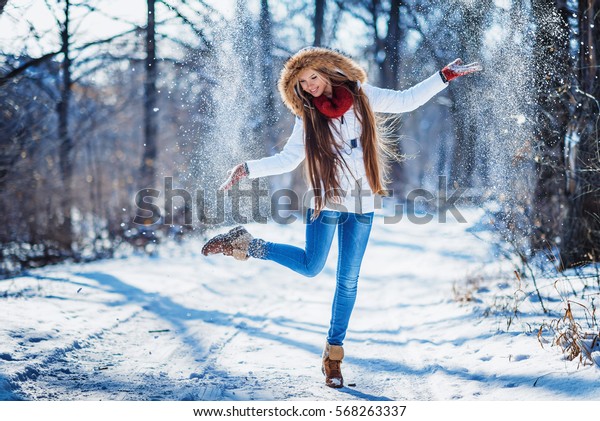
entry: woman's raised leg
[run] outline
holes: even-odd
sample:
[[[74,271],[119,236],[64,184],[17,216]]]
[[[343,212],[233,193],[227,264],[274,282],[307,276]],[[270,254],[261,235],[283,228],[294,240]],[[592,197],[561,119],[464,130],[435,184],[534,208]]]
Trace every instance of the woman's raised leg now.
[[[325,264],[331,245],[340,213],[341,212],[325,210],[321,211],[317,218],[311,221],[312,211],[310,208],[307,214],[306,240],[304,249],[295,246],[279,243],[269,242],[258,239],[252,240],[249,250],[249,256],[274,261],[299,273],[305,276],[312,277],[316,276],[321,271]]]

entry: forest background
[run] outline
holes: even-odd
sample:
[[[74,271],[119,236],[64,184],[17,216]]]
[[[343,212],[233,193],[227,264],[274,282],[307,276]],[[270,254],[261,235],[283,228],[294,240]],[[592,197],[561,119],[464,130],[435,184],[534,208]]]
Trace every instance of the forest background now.
[[[0,225],[1,275],[9,277],[25,269],[65,260],[86,261],[138,251],[152,254],[161,242],[200,235],[208,228],[237,221],[228,210],[218,219],[220,199],[216,189],[234,164],[278,152],[291,132],[293,117],[284,107],[277,93],[277,78],[284,61],[297,50],[310,45],[334,47],[348,53],[368,70],[370,83],[385,88],[408,89],[456,58],[483,63],[484,72],[460,79],[420,110],[402,116],[394,129],[404,161],[393,166],[394,199],[427,209],[438,204],[410,194],[424,188],[434,196],[461,190],[461,200],[489,209],[505,250],[525,263],[540,255],[560,270],[598,261],[600,248],[600,195],[598,135],[600,86],[598,79],[600,0],[454,0],[248,1],[156,0],[119,2],[110,0],[1,0],[0,7],[0,201],[4,222]],[[252,192],[241,198],[240,213],[247,216],[269,215],[270,199],[256,192],[291,188],[300,198],[305,188],[300,169],[291,174],[241,186]],[[141,211],[144,191],[161,210],[158,220]],[[237,200],[225,197],[226,208]]]

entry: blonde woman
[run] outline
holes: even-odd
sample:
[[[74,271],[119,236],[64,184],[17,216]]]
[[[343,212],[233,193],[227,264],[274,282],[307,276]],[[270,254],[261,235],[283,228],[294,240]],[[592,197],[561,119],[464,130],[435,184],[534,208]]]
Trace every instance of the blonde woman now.
[[[204,256],[221,253],[244,261],[250,257],[273,261],[308,277],[315,277],[324,266],[337,228],[339,248],[335,289],[330,324],[322,359],[322,368],[327,386],[337,388],[344,387],[341,365],[344,354],[343,343],[356,298],[359,273],[372,225],[375,197],[386,191],[386,161],[389,156],[386,139],[381,135],[374,113],[401,113],[411,111],[419,107],[445,88],[452,79],[482,69],[477,63],[465,65],[458,59],[415,86],[405,91],[383,89],[368,85],[365,71],[354,61],[344,54],[330,49],[311,47],[299,51],[285,63],[278,84],[279,91],[285,104],[296,116],[293,131],[282,151],[274,156],[247,161],[234,167],[222,188],[227,190],[244,177],[256,178],[285,173],[293,170],[304,161],[307,179],[313,196],[307,213],[306,240],[304,248],[254,238],[243,227],[239,226],[208,241],[202,249]]]

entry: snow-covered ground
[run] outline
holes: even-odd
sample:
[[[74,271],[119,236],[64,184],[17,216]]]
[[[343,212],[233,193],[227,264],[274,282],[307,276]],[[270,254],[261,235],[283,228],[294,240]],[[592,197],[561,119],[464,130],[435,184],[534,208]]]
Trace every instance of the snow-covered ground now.
[[[496,257],[480,222],[481,210],[462,210],[468,222],[462,225],[450,217],[448,223],[411,224],[407,219],[395,224],[386,224],[377,216],[363,265],[357,301],[346,340],[343,370],[347,387],[336,391],[325,386],[320,369],[320,354],[324,344],[333,292],[337,246],[335,241],[325,270],[316,278],[305,278],[270,262],[258,261],[239,262],[224,256],[203,257],[200,253],[201,242],[190,242],[181,247],[163,248],[157,257],[134,257],[83,264],[64,264],[31,271],[22,276],[0,281],[0,400],[385,400],[600,400],[600,369],[595,365],[583,366],[565,359],[557,346],[540,346],[536,329],[552,317],[542,314],[534,300],[521,301],[522,311],[507,331],[507,315],[484,313],[491,307],[479,299],[463,302],[455,300],[455,291],[481,275],[489,281],[475,292],[491,301],[500,289],[512,294],[509,268]],[[249,231],[262,238],[303,245],[304,225],[299,222],[291,225],[248,224]],[[560,313],[564,303],[554,300],[546,304]]]

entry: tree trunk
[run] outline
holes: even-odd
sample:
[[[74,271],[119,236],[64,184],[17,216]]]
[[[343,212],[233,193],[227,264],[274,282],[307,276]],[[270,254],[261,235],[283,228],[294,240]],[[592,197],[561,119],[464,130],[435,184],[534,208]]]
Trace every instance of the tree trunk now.
[[[400,15],[401,0],[391,0],[387,28],[385,39],[380,39],[376,31],[376,42],[377,56],[380,62],[379,67],[379,86],[390,89],[399,89],[399,71],[401,42]],[[404,166],[401,163],[393,162],[391,168],[391,174],[394,181],[393,187],[396,196],[403,196],[405,187],[408,185]],[[373,14],[374,24],[377,20],[377,9],[379,5],[374,1],[372,5],[374,13]],[[397,138],[401,138],[401,127],[399,126],[394,129],[394,134]],[[402,146],[400,142],[397,146],[398,153],[402,153]]]
[[[561,251],[561,262],[564,268],[571,267],[600,260],[600,162],[599,147],[600,85],[598,81],[598,49],[600,45],[600,0],[579,0],[578,11],[579,38],[576,42],[579,46],[578,85],[575,95],[578,105],[568,137],[568,148],[569,162],[572,166],[569,170],[569,174],[572,178],[567,195],[567,215],[564,227],[564,242]]]
[[[324,21],[326,5],[326,0],[315,0],[315,11],[313,23],[314,29],[314,39],[313,46],[321,46],[323,42],[324,26]]]
[[[149,188],[153,187],[155,180],[155,167],[157,155],[157,120],[156,116],[157,104],[157,93],[156,89],[157,79],[156,44],[155,29],[155,0],[147,0],[148,16],[146,31],[146,76],[144,86],[144,146],[140,174],[141,172],[141,188]]]
[[[533,199],[533,220],[531,246],[533,251],[547,249],[556,245],[555,240],[560,236],[562,217],[561,207],[564,203],[565,187],[565,178],[564,141],[570,117],[567,94],[570,69],[568,26],[568,12],[565,0],[535,0],[533,4],[533,12],[537,30],[535,35],[534,56],[536,90],[538,94],[537,100],[536,123],[534,135],[534,149],[536,153],[536,175],[537,181]],[[548,24],[548,18],[555,10],[560,18],[558,23]]]
[[[391,2],[388,23],[388,28],[385,40],[383,42],[385,57],[382,64],[379,69],[380,71],[380,83],[382,87],[392,89],[397,89],[399,84],[400,40],[401,42],[400,15],[400,8],[402,4],[402,0],[392,0]]]
[[[373,33],[373,54],[374,60],[378,67],[380,75],[381,77],[381,67],[382,69],[385,53],[385,47],[384,42],[379,35],[377,23],[378,22],[379,12],[380,0],[372,0],[366,4],[368,4],[367,8],[371,16],[371,22]]]
[[[275,101],[274,88],[276,86],[274,72],[273,43],[273,39],[271,29],[271,18],[268,0],[261,0],[260,18],[259,25],[260,49],[260,70],[262,82],[262,86],[261,91],[264,96],[262,101],[263,113],[262,126],[261,130],[266,138],[265,144],[270,148],[273,147],[277,140],[274,128],[277,120]]]
[[[70,40],[70,0],[65,0],[65,16],[61,31],[61,38],[63,61],[61,65],[62,75],[61,97],[57,104],[60,168],[64,191],[61,198],[61,207],[62,214],[58,220],[58,227],[57,239],[60,249],[68,253],[70,253],[73,239],[71,214],[72,200],[73,155],[73,140],[70,135],[69,130],[69,112],[72,82],[71,77]]]

